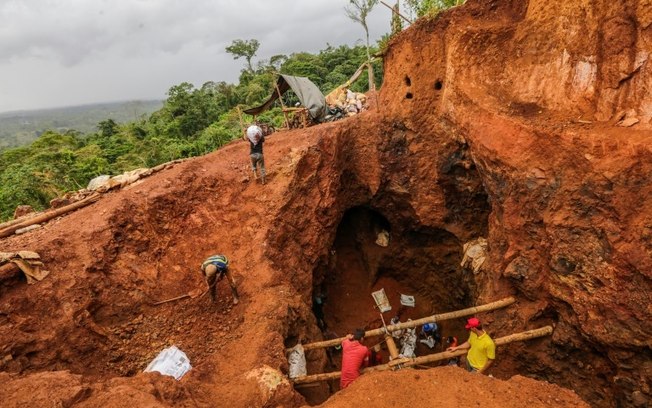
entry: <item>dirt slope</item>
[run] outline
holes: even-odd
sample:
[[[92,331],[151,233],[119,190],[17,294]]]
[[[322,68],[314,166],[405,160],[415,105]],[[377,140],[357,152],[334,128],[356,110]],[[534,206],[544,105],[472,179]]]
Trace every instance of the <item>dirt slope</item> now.
[[[435,400],[448,407],[480,401],[484,406],[581,406],[585,403],[571,392],[520,376],[543,380],[573,390],[593,406],[644,406],[650,398],[650,304],[652,184],[652,108],[650,64],[652,8],[648,0],[572,2],[473,0],[435,20],[417,22],[393,41],[385,57],[386,80],[376,100],[379,108],[339,122],[274,134],[265,145],[265,159],[271,175],[265,187],[250,180],[246,143],[238,142],[155,175],[32,232],[0,241],[2,251],[31,250],[39,252],[52,274],[35,286],[18,279],[0,281],[0,396],[5,406],[235,406],[299,406],[324,401],[338,386],[330,384],[295,392],[286,379],[285,346],[322,339],[310,306],[313,288],[327,289],[326,321],[339,334],[370,323],[373,310],[369,293],[380,283],[389,291],[413,291],[422,310],[445,312],[513,295],[518,304],[480,316],[494,337],[549,324],[556,327],[552,337],[501,348],[491,378],[474,377],[454,368],[374,373],[334,396],[324,406],[350,406],[385,391],[382,401],[394,401],[407,392],[413,402]],[[198,268],[203,259],[217,252],[228,255],[242,295],[242,303],[232,308],[228,286],[221,282],[217,305],[203,297],[154,306],[155,301],[183,294],[203,284]],[[194,369],[180,381],[141,371],[162,348],[175,344],[188,354]],[[478,236],[488,239],[487,261],[477,273],[460,265],[463,244]],[[311,374],[332,368],[323,353],[308,354]],[[443,323],[444,335],[465,336],[461,320]],[[373,243],[379,230],[390,230],[390,245],[383,249]],[[616,125],[622,118],[639,120],[631,128]],[[506,400],[516,389],[529,399]]]

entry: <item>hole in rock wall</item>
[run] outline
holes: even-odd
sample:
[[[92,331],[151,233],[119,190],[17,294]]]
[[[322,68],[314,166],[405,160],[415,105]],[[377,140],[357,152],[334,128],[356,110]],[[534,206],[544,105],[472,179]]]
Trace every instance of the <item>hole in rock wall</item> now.
[[[405,76],[404,81],[405,79],[405,83],[407,86],[411,86],[411,78],[410,80],[409,76]]]
[[[406,94],[406,99],[411,99],[413,98],[413,94],[409,92]]]
[[[438,91],[442,89],[443,87],[443,85],[441,81],[439,80],[437,81],[436,81],[434,85],[434,89]]]
[[[470,291],[460,276],[459,262],[461,254],[461,244],[453,234],[437,228],[425,228],[410,230],[395,227],[379,212],[366,207],[355,207],[345,213],[339,225],[328,259],[313,272],[313,312],[325,339],[342,337],[358,328],[369,330],[382,327],[384,319],[388,326],[393,317],[398,316],[401,322],[468,307],[471,303],[469,296]],[[339,371],[341,367],[341,351],[333,348],[322,351],[308,351],[307,360],[316,360],[315,353],[322,353],[324,364],[323,371],[311,371],[310,366],[308,373]],[[330,380],[325,391],[317,392],[315,388],[297,388],[311,405],[321,403],[339,388],[339,380]],[[377,345],[382,363],[389,362],[389,353],[383,337],[368,337],[364,343],[371,348]],[[458,323],[440,322],[438,336],[464,336],[464,329]],[[419,336],[416,344],[415,355],[426,355],[444,350],[442,341],[431,346],[419,341],[427,338]],[[383,288],[391,306],[391,310],[380,314],[371,293]],[[415,297],[414,307],[401,304],[401,294]],[[420,325],[416,330],[418,336],[421,331]],[[396,340],[400,352],[402,347]]]

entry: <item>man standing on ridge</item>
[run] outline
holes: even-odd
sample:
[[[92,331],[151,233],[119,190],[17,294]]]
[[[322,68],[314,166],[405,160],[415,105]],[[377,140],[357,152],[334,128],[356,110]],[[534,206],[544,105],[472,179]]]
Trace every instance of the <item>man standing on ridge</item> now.
[[[495,357],[495,344],[488,334],[482,328],[481,322],[477,318],[473,317],[468,319],[465,328],[470,331],[469,339],[464,343],[460,345],[447,348],[447,351],[452,351],[468,349],[466,361],[466,367],[468,371],[473,372],[483,373],[493,364]]]
[[[204,276],[209,287],[209,291],[213,302],[216,302],[216,287],[218,282],[226,276],[232,291],[233,297],[233,304],[235,305],[239,303],[239,298],[236,285],[233,277],[228,268],[229,262],[225,255],[213,255],[208,258],[202,263],[201,268],[202,273]]]
[[[264,134],[261,128],[255,124],[253,124],[247,128],[246,132],[247,138],[250,144],[250,157],[255,180],[257,176],[256,170],[259,165],[260,168],[261,182],[264,186],[266,182],[265,178],[266,176],[263,153]]]
[[[361,343],[364,338],[365,331],[361,329],[356,329],[354,334],[348,334],[342,344],[342,362],[340,384],[340,389],[343,389],[349,386],[354,380],[358,378],[360,374],[359,372],[360,368],[368,366],[370,352],[368,348]]]

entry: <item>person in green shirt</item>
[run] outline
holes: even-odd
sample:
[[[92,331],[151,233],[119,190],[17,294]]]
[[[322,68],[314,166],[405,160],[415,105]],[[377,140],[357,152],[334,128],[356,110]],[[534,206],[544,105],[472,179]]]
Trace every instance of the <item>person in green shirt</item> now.
[[[466,361],[467,370],[471,372],[485,373],[488,368],[492,365],[495,359],[495,344],[489,335],[483,329],[479,319],[473,317],[468,319],[465,328],[470,331],[469,339],[464,343],[458,346],[449,347],[446,351],[452,351],[468,349]]]

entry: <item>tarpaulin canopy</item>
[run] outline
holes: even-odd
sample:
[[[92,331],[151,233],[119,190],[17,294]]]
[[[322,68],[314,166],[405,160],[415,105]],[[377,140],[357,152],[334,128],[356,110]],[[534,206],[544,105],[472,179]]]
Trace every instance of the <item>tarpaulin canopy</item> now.
[[[287,90],[292,89],[297,96],[303,106],[307,108],[312,119],[320,123],[327,113],[326,101],[324,96],[317,86],[306,77],[301,77],[285,75],[281,74],[278,79],[277,84],[279,90],[282,96]],[[278,92],[274,91],[268,100],[260,106],[244,110],[244,114],[257,115],[270,108],[273,102],[279,98]]]

